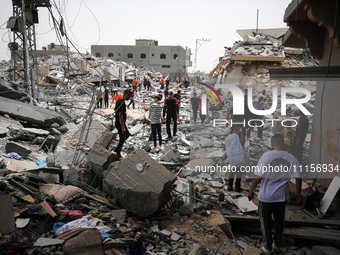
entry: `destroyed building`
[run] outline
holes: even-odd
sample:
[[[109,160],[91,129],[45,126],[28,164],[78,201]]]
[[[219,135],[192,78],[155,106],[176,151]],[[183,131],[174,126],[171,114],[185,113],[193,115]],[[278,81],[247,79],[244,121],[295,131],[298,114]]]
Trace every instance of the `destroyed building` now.
[[[142,66],[146,68],[150,68],[165,75],[181,70],[186,73],[187,67],[192,67],[191,55],[191,51],[188,47],[176,46],[164,46],[158,45],[158,41],[154,40],[140,39],[136,39],[136,42],[134,46],[126,45],[91,45],[91,53],[97,57],[104,57],[109,59],[121,61],[129,63],[133,63],[138,66]]]
[[[292,1],[285,11],[284,20],[289,27],[289,31],[285,35],[283,39],[283,45],[290,47],[306,48],[312,56],[318,58],[319,62],[319,66],[273,69],[270,70],[271,79],[281,79],[285,77],[292,80],[316,81],[316,94],[313,118],[311,142],[311,150],[309,156],[309,164],[317,164],[338,165],[340,160],[340,140],[339,129],[340,125],[339,118],[339,102],[338,97],[340,90],[338,85],[339,81],[339,59],[340,51],[339,32],[340,34],[338,1]],[[330,183],[334,175],[340,175],[337,171],[318,175],[319,180],[326,184]]]
[[[142,107],[144,98],[147,106],[157,94],[163,93],[159,81],[164,74],[133,64],[129,61],[122,62],[105,54],[100,57],[82,53],[48,55],[37,59],[39,73],[37,83],[25,83],[25,69],[14,69],[12,61],[3,62],[0,68],[0,92],[4,92],[0,100],[0,254],[53,254],[57,255],[110,254],[117,255],[143,253],[157,255],[196,255],[259,254],[264,241],[262,236],[258,213],[258,199],[249,202],[247,194],[255,175],[245,174],[241,180],[244,191],[236,192],[227,190],[227,174],[213,171],[217,165],[226,166],[230,163],[226,155],[224,140],[230,131],[223,122],[221,126],[213,126],[214,120],[224,120],[233,103],[231,96],[221,85],[231,83],[243,89],[252,86],[254,98],[265,88],[267,100],[266,107],[270,108],[273,101],[273,88],[284,87],[302,87],[311,92],[311,100],[304,106],[313,114],[309,119],[313,125],[305,142],[304,163],[308,163],[315,148],[311,144],[319,108],[317,108],[319,83],[314,80],[275,79],[275,72],[316,69],[324,64],[322,58],[312,56],[301,46],[285,44],[288,29],[250,30],[237,30],[244,39],[235,43],[231,49],[226,49],[225,54],[211,74],[212,78],[203,82],[204,89],[215,88],[221,97],[222,107],[217,107],[211,97],[206,120],[201,124],[193,122],[190,100],[193,89],[205,91],[192,81],[190,87],[186,88],[181,84],[170,83],[170,88],[174,91],[181,90],[181,105],[177,136],[169,140],[163,140],[160,150],[151,150],[150,134],[151,130],[147,115]],[[329,186],[309,178],[303,180],[302,195],[308,198],[303,207],[288,203],[281,254],[339,254],[340,233],[338,192],[340,185],[337,175]],[[94,93],[95,86],[114,81],[120,91],[124,90],[137,75],[146,76],[151,80],[151,89],[137,92],[135,98],[136,107],[127,111],[127,123],[131,136],[124,145],[121,159],[112,151],[118,142],[118,133],[114,126],[114,110],[110,108],[97,108]],[[282,133],[282,125],[266,123],[262,140],[252,131],[245,146],[252,165],[256,165],[261,155],[271,149],[270,138],[274,133]],[[297,119],[295,106],[290,106],[286,113],[293,119]],[[283,117],[279,108],[265,119]],[[336,150],[326,149],[325,156],[334,157]],[[296,184],[292,181],[288,183],[293,195]],[[294,2],[288,9],[296,6],[303,12],[303,7]],[[290,93],[289,98],[300,98],[300,94]],[[338,122],[327,115],[328,123]],[[30,7],[39,1],[29,1]],[[174,55],[166,53],[166,60]],[[167,129],[162,124],[162,134]],[[143,44],[151,43],[142,39]],[[329,104],[336,104],[332,99]]]

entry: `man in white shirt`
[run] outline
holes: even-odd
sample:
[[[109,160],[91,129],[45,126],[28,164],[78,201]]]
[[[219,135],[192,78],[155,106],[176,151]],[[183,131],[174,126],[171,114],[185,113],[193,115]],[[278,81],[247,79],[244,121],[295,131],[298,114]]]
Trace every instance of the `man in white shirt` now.
[[[296,203],[301,204],[301,179],[299,176],[299,164],[296,158],[292,155],[285,151],[284,139],[282,135],[274,135],[271,139],[271,143],[273,150],[263,154],[258,163],[255,173],[257,175],[249,191],[249,199],[253,199],[253,191],[260,182],[259,201],[259,213],[262,233],[264,238],[264,247],[260,248],[263,254],[271,254],[271,251],[279,252],[284,227],[285,209],[285,204],[289,197],[288,181],[290,181],[291,177],[296,178]],[[275,220],[275,226],[274,243],[273,240],[271,230],[271,225],[272,213]]]

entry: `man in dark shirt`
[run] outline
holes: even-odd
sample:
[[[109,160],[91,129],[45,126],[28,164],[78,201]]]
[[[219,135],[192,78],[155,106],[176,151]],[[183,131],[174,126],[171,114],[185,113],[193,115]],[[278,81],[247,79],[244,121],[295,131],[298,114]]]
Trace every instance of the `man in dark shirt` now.
[[[194,123],[196,123],[197,116],[197,112],[200,104],[200,99],[201,98],[197,97],[197,93],[195,92],[194,91],[194,95],[191,99],[192,108],[193,112]]]
[[[304,143],[309,127],[309,120],[301,110],[299,110],[300,117],[298,123],[295,134],[294,139],[294,141],[292,145],[292,155],[294,155],[299,162],[299,164],[301,164],[303,156],[303,147]]]
[[[177,93],[176,93],[172,96],[178,100],[178,112],[180,110],[181,98],[181,91],[179,90],[178,89]]]
[[[174,123],[173,132],[173,136],[176,136],[177,128],[177,120],[179,117],[178,101],[175,97],[174,99],[173,93],[171,90],[169,93],[169,97],[164,101],[163,116],[164,119],[166,113],[167,115],[166,122],[166,126],[168,137],[167,139],[171,139],[172,137],[170,127],[171,119],[172,119]]]
[[[169,89],[167,85],[164,91],[164,95],[165,99],[167,98],[169,94]]]
[[[116,116],[115,121],[115,127],[117,128],[119,136],[119,142],[118,146],[114,149],[115,153],[121,158],[121,150],[125,142],[130,135],[126,125],[126,106],[125,101],[130,99],[131,95],[131,91],[130,89],[126,89],[123,94],[123,98],[118,99],[114,108]]]

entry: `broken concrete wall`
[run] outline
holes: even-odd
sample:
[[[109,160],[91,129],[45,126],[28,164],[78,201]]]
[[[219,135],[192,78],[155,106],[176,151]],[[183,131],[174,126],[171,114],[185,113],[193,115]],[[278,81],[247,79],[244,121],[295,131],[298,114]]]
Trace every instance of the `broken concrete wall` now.
[[[75,162],[77,166],[79,162],[80,163],[85,166],[88,161],[86,157],[91,147],[95,144],[104,148],[108,149],[113,137],[112,133],[98,120],[93,120],[85,124],[80,124],[74,129],[69,130],[62,138],[57,147],[53,157],[49,156],[49,162],[54,162],[54,165],[59,167],[66,166],[72,166]],[[76,151],[77,154],[75,158]],[[82,133],[82,140],[81,138]]]
[[[18,119],[27,121],[30,123],[41,126],[49,126],[55,123],[59,123],[57,124],[63,125],[65,122],[60,114],[54,111],[39,107],[13,100],[2,97],[0,97],[0,114],[7,114],[12,117],[18,118]]]
[[[12,84],[8,82],[2,78],[0,78],[0,91],[1,95],[7,98],[12,99],[20,99],[28,96],[26,92],[23,91],[23,89],[20,90],[18,85],[20,84],[12,83]]]
[[[123,160],[117,164],[111,164],[108,172],[103,182],[104,191],[114,197],[122,207],[140,217],[146,217],[155,213],[162,206],[167,202],[168,197],[172,184],[177,179],[174,175],[140,149],[138,149],[130,154]]]

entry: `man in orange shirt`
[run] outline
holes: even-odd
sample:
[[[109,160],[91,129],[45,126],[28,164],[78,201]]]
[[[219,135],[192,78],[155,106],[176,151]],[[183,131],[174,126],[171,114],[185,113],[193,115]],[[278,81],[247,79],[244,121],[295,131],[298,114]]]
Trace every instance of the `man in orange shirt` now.
[[[161,87],[161,89],[164,89],[165,81],[163,76],[160,81]]]
[[[135,77],[132,84],[133,85],[133,89],[136,93],[137,91],[137,89],[138,81]]]
[[[118,99],[122,98],[122,95],[118,93],[118,89],[114,89],[113,91],[115,92],[114,97],[113,95],[112,101],[110,105],[110,109],[111,108],[114,101],[115,101],[115,104],[118,100]]]

